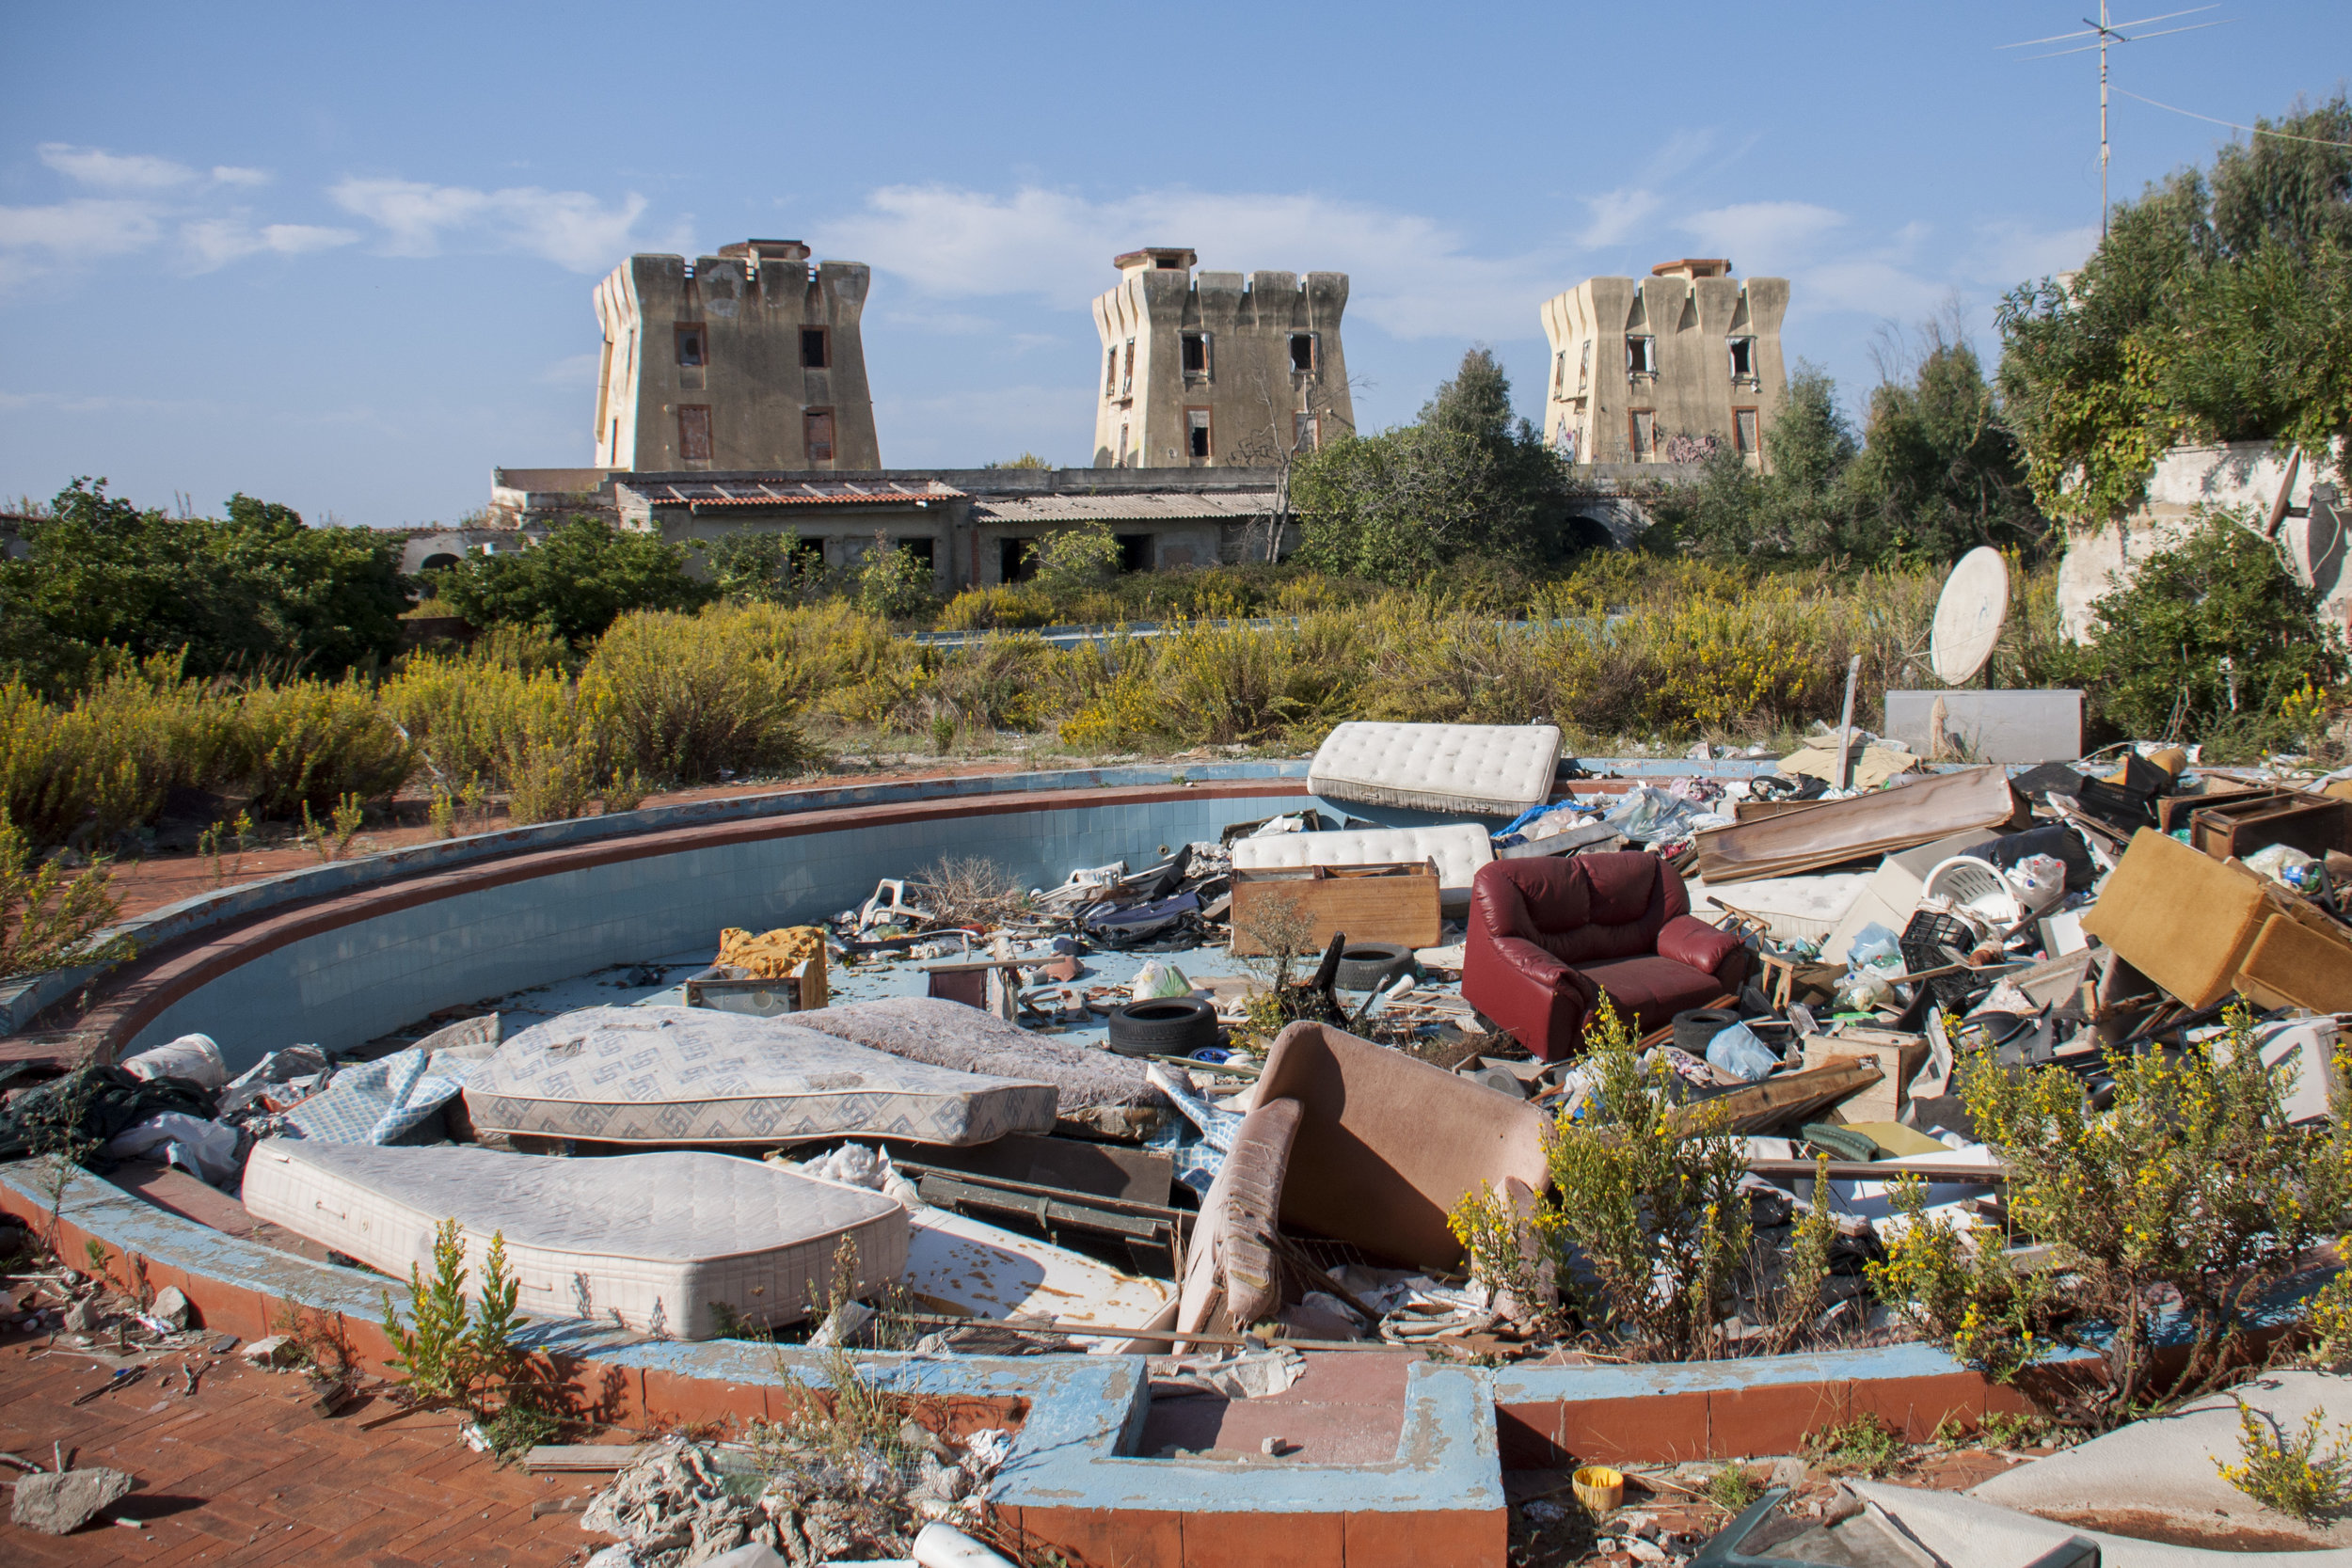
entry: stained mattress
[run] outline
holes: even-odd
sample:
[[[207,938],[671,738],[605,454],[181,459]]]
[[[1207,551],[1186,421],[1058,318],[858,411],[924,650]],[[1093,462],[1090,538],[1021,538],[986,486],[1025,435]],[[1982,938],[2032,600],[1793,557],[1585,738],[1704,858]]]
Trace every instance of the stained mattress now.
[[[1238,839],[1231,846],[1233,868],[1258,870],[1320,865],[1338,866],[1391,863],[1435,861],[1442,900],[1466,903],[1477,870],[1495,859],[1489,831],[1480,824],[1451,824],[1439,827],[1287,833]]]
[[[1136,1061],[1061,1038],[1032,1034],[986,1012],[960,1003],[927,997],[901,997],[850,1003],[791,1015],[789,1022],[910,1061],[965,1072],[1051,1084],[1057,1091],[1059,1114],[1065,1118],[1103,1110],[1169,1110],[1169,1101]]]
[[[1310,789],[1327,799],[1485,816],[1515,816],[1549,797],[1561,743],[1560,731],[1552,725],[1494,726],[1350,721],[1335,727],[1310,766]]]
[[[787,1323],[806,1316],[809,1303],[827,1299],[836,1246],[845,1235],[854,1240],[861,1293],[901,1276],[911,1242],[906,1210],[882,1195],[809,1178],[755,1161],[711,1153],[677,1151],[593,1159],[544,1158],[462,1146],[405,1148],[269,1139],[257,1145],[246,1167],[242,1198],[249,1212],[404,1280],[413,1264],[430,1275],[436,1225],[453,1217],[463,1232],[470,1281],[479,1284],[492,1234],[501,1234],[522,1309],[535,1317],[620,1319],[631,1329],[686,1338],[711,1338],[720,1328],[713,1303],[753,1322]]]
[[[468,1115],[477,1132],[651,1144],[778,1145],[850,1134],[956,1147],[984,1143],[1013,1132],[1048,1132],[1056,1122],[1057,1090],[1051,1083],[960,1070],[908,1059],[801,1025],[802,1014],[771,1019],[675,1006],[612,1006],[578,1010],[520,1032],[474,1069],[465,1089]]]

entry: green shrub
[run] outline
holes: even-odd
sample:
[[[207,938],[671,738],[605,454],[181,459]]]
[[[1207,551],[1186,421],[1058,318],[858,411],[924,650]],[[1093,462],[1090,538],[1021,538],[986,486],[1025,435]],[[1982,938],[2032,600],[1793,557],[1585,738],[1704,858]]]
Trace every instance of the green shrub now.
[[[119,918],[121,898],[110,892],[111,869],[103,860],[75,876],[54,858],[36,867],[27,837],[0,812],[0,981],[87,964],[117,961],[130,956],[132,946],[124,937],[98,942],[98,935]]]
[[[507,1265],[501,1232],[494,1232],[487,1249],[480,1289],[469,1311],[465,1288],[469,1277],[461,1228],[455,1219],[438,1223],[432,1251],[436,1273],[429,1283],[412,1262],[408,1318],[405,1321],[389,1290],[383,1293],[385,1332],[397,1353],[391,1362],[414,1392],[429,1400],[448,1402],[479,1413],[489,1396],[512,1402],[528,1358],[514,1338],[524,1323],[517,1305],[518,1282]]]
[[[698,784],[728,772],[788,770],[803,765],[810,753],[794,718],[793,697],[784,674],[763,652],[758,628],[739,611],[716,609],[699,617],[644,611],[620,619],[598,642],[580,678],[580,698],[612,764],[661,780]]]
[[[523,757],[551,746],[579,747],[584,723],[575,690],[558,668],[543,665],[535,669],[477,651],[463,655],[413,654],[379,692],[379,701],[389,718],[405,729],[424,763],[453,791],[476,779],[511,786]]]
[[[1073,595],[1103,586],[1118,574],[1122,559],[1122,547],[1107,525],[1098,522],[1057,530],[1029,546],[1027,554],[1038,591],[1051,598]]]
[[[273,686],[257,686],[244,692],[239,704],[243,772],[253,794],[253,809],[262,816],[294,816],[307,805],[321,816],[329,814],[346,794],[369,800],[389,796],[406,781],[415,760],[411,746],[365,684],[354,679],[335,683],[302,677]]]
[[[2345,668],[2344,641],[2316,620],[2317,595],[2288,572],[2275,546],[2224,515],[2206,512],[2181,541],[2146,558],[2130,582],[2095,601],[2096,640],[2077,656],[2082,678],[2107,730],[2122,737],[2228,740],[2216,750],[2259,758],[2265,750],[2298,742],[2318,708],[2305,694],[2339,680]]]
[[[1042,590],[1029,585],[996,585],[966,589],[950,599],[934,623],[940,630],[983,630],[1037,627],[1056,624],[1056,604]]]
[[[1719,1132],[1706,1116],[1681,1111],[1668,1065],[1637,1056],[1630,1026],[1604,997],[1586,1025],[1588,1097],[1563,1111],[1546,1141],[1549,1185],[1526,1222],[1550,1250],[1554,1271],[1591,1326],[1608,1326],[1627,1346],[1661,1359],[1698,1359],[1715,1354],[1736,1277],[1748,1261],[1752,1227],[1740,1183],[1746,1172],[1743,1140]],[[1518,1239],[1519,1219],[1498,1195],[1483,1187],[1449,1214],[1449,1228],[1470,1249],[1473,1271],[1487,1283],[1517,1293],[1529,1291],[1534,1279]]]
[[[2098,1430],[2204,1391],[2243,1348],[2263,1294],[2293,1272],[2304,1248],[2352,1225],[2352,1147],[2328,1132],[2287,1125],[2278,1075],[2263,1067],[2252,1042],[2250,1012],[2240,1004],[2227,1011],[2227,1060],[2202,1048],[2112,1058],[2116,1096],[2109,1110],[2093,1111],[2075,1074],[2057,1067],[2018,1074],[1980,1064],[1963,1072],[1962,1096],[1976,1127],[2008,1164],[2010,1223],[2055,1252],[2049,1270],[2029,1276],[2010,1267],[1991,1232],[1963,1238],[1946,1221],[1926,1215],[1917,1185],[1897,1189],[1906,1222],[1868,1276],[1879,1296],[1928,1338],[2000,1381],[2064,1346],[2095,1350],[2105,1376],[2072,1392],[2070,1419]],[[2188,1354],[2176,1366],[2159,1365],[2157,1332],[2173,1314],[2187,1332]]]

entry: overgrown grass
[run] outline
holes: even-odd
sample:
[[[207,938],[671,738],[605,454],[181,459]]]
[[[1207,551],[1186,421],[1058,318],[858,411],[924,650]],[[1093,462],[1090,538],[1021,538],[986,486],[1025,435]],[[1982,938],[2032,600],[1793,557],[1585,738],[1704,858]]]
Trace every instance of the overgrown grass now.
[[[508,797],[515,821],[555,819],[660,788],[808,768],[825,734],[882,732],[949,745],[1013,731],[1085,755],[1219,745],[1309,750],[1345,719],[1560,724],[1572,750],[1782,740],[1837,716],[1848,660],[1861,656],[1859,715],[1873,722],[1885,689],[1919,686],[1939,572],[1769,572],[1613,552],[1549,581],[1468,568],[1413,592],[1390,592],[1281,566],[1147,573],[1057,594],[1030,584],[967,592],[939,620],[990,633],[967,648],[922,645],[848,599],[629,614],[577,654],[546,635],[501,627],[466,651],[418,651],[377,684],[305,679],[191,682],[169,658],[125,663],[70,703],[0,685],[0,804],[38,845],[79,837],[98,848],[154,819],[176,784],[247,794],[262,816],[324,814],[347,795],[378,800],[406,784]],[[2059,638],[2053,573],[2027,576],[1994,669],[2001,686],[2066,684],[2082,661]],[[1058,621],[1157,622],[1163,632],[1057,648],[1022,627]],[[2313,691],[2289,717],[2316,733],[2344,693]]]

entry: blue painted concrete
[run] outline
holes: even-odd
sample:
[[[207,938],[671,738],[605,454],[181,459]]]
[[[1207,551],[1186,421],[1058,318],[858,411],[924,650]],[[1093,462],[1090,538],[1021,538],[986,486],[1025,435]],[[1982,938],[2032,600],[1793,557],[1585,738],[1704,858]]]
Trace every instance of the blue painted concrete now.
[[[1202,1512],[1346,1513],[1500,1509],[1503,1502],[1489,1374],[1469,1368],[1423,1364],[1411,1371],[1398,1453],[1392,1461],[1358,1466],[1129,1459],[1120,1452],[1150,1402],[1146,1362],[1141,1356],[928,1357],[878,1353],[858,1361],[861,1376],[902,1394],[1026,1399],[1030,1408],[993,1497],[1005,1506]],[[116,1250],[283,1301],[381,1326],[387,1281],[377,1275],[294,1257],[196,1225],[77,1169],[59,1204],[60,1217]],[[533,1350],[623,1368],[750,1388],[827,1384],[821,1356],[798,1348],[727,1341],[646,1341],[593,1322],[537,1320],[522,1338]],[[0,1182],[45,1212],[40,1161],[0,1164]]]
[[[1190,839],[1213,839],[1227,822],[1298,809],[1296,795],[1048,808],[1016,814],[936,817],[711,847],[552,872],[531,879],[473,890],[352,923],[265,953],[175,1001],[131,1042],[138,1050],[195,1030],[214,1037],[233,1070],[296,1041],[346,1050],[433,1012],[620,963],[715,945],[722,927],[769,927],[825,918],[866,898],[883,876],[905,877],[948,855],[984,855],[1030,886],[1058,884],[1072,869],[1122,859],[1138,865]]]

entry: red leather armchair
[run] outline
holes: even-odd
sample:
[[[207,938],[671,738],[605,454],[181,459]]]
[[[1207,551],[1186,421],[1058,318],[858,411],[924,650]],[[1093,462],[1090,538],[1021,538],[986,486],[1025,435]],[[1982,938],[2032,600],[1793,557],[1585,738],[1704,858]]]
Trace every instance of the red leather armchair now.
[[[1581,1052],[1585,1019],[1604,989],[1619,1014],[1630,1014],[1642,1033],[1656,1028],[1678,1013],[1739,990],[1751,958],[1740,940],[1692,917],[1683,881],[1654,853],[1620,852],[1497,861],[1480,869],[1473,881],[1463,979],[1463,997],[1542,1060],[1556,1060]]]

